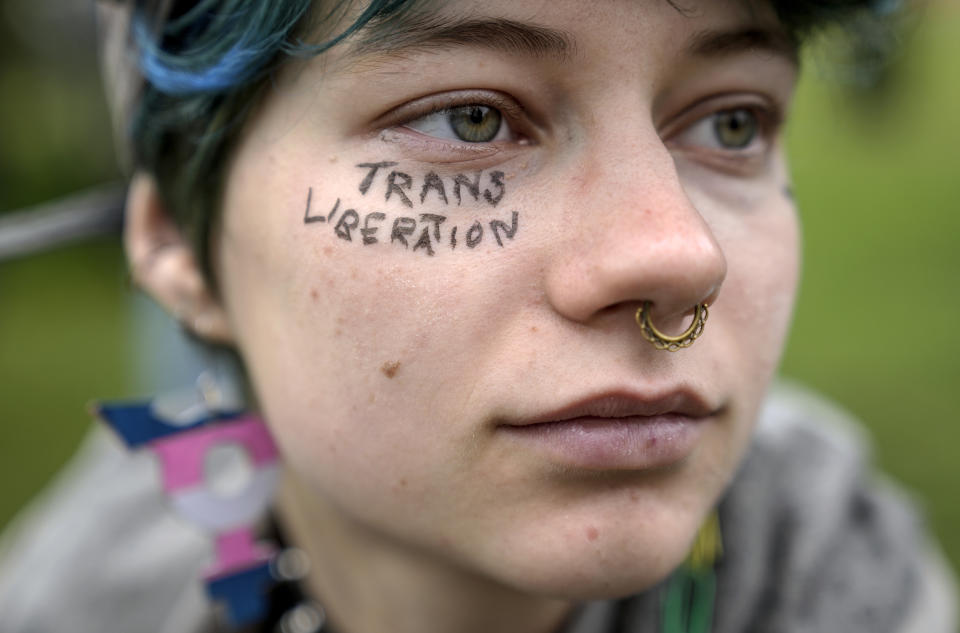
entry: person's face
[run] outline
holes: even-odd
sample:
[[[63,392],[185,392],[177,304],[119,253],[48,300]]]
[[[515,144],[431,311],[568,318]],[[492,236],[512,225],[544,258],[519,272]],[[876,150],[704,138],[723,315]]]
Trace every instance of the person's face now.
[[[768,7],[736,1],[687,2],[682,12],[664,0],[525,2],[461,0],[445,3],[411,31],[359,52],[344,46],[281,75],[249,125],[228,173],[214,261],[231,326],[265,416],[290,468],[326,508],[392,542],[434,555],[511,586],[564,597],[617,595],[648,587],[678,563],[745,452],[761,400],[778,361],[792,308],[798,265],[798,231],[778,135],[794,82],[795,66]],[[672,335],[685,329],[698,302],[710,304],[703,337],[679,352],[658,351],[642,337],[634,316],[643,301],[653,302],[653,324]]]

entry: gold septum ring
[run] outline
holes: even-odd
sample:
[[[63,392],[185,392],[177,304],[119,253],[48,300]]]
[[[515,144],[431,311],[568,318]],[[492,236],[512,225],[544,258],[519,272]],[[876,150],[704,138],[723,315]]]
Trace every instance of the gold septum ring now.
[[[680,349],[689,347],[703,332],[705,323],[708,317],[708,305],[704,303],[696,304],[693,321],[687,330],[678,336],[671,336],[659,331],[651,322],[650,315],[652,305],[651,301],[645,301],[636,312],[635,318],[643,336],[657,349],[674,352]]]

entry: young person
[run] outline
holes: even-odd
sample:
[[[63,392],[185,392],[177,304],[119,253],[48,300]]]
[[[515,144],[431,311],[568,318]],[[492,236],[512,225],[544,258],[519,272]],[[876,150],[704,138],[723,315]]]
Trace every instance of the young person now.
[[[798,269],[798,225],[780,136],[798,71],[798,47],[809,30],[871,7],[869,3],[632,0],[525,2],[464,0],[357,3],[223,2],[140,2],[107,8],[128,23],[110,34],[136,46],[134,74],[114,57],[121,117],[134,157],[125,238],[133,279],[200,339],[234,349],[242,361],[254,408],[265,420],[284,466],[268,528],[300,552],[299,596],[325,608],[325,628],[338,632],[895,631],[949,632],[955,620],[951,583],[904,499],[868,478],[858,433],[829,407],[800,392],[770,389],[793,307]],[[97,514],[76,544],[57,553],[64,575],[33,581],[10,593],[0,615],[24,629],[199,631],[217,627],[215,610],[196,581],[210,545],[174,522],[148,490],[157,486],[146,462],[117,457],[116,450],[76,476],[73,494]],[[295,606],[253,625],[265,630],[317,630],[320,611]],[[102,570],[76,590],[77,576]]]

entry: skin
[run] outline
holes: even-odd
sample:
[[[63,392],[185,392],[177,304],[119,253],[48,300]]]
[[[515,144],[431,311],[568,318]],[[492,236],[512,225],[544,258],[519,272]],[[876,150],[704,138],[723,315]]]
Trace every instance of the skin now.
[[[787,53],[739,49],[699,56],[688,47],[702,30],[777,29],[766,6],[704,0],[683,13],[661,1],[529,2],[446,2],[443,15],[495,16],[566,32],[576,45],[563,59],[465,44],[351,58],[348,46],[286,70],[249,122],[228,171],[222,217],[213,241],[218,294],[206,285],[182,235],[171,225],[150,176],[138,175],[131,192],[127,244],[135,279],[201,336],[235,344],[244,358],[255,394],[289,468],[276,508],[288,532],[315,562],[309,584],[341,631],[554,631],[578,600],[627,595],[655,585],[683,560],[700,523],[717,501],[745,452],[760,404],[779,360],[792,309],[798,266],[798,229],[776,123],[789,104],[797,68]],[[709,409],[690,454],[664,468],[584,468],[517,441],[500,427],[600,393],[662,394],[677,388],[695,394]],[[499,247],[489,235],[476,249],[437,247],[433,257],[389,242],[389,223],[398,215],[443,214],[462,231],[475,219],[508,221],[513,210],[520,216],[516,235]],[[516,104],[527,114],[507,118],[514,134],[480,147],[429,136],[420,117],[461,91],[471,91],[465,103]],[[445,205],[433,191],[421,204],[418,193],[426,173],[435,172],[450,186],[455,173],[504,171],[505,196],[496,207],[472,199]],[[674,354],[656,350],[641,337],[633,315],[645,299],[654,302],[654,323],[669,334],[683,331],[697,302],[711,305],[705,333],[692,347]],[[377,245],[339,239],[329,223],[303,222],[308,189],[317,216],[335,207],[386,214]],[[736,107],[757,112],[763,130],[746,150],[717,146],[709,116]],[[396,197],[385,202],[387,169],[361,194],[362,162],[393,161],[414,180],[411,210]]]

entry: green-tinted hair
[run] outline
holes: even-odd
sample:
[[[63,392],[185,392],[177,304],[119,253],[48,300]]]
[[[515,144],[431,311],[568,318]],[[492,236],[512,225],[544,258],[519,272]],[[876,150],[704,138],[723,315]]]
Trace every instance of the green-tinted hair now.
[[[154,174],[167,208],[195,245],[195,250],[209,277],[208,243],[210,230],[222,191],[225,164],[249,111],[258,101],[269,82],[269,77],[286,58],[316,55],[329,49],[374,20],[382,21],[415,3],[409,0],[372,0],[354,21],[341,32],[318,44],[303,40],[304,32],[323,31],[328,24],[338,24],[353,3],[348,0],[324,3],[311,0],[209,0],[173,2],[166,15],[160,15],[162,1],[139,0],[135,3],[131,30],[139,52],[139,67],[145,83],[131,122],[130,130],[135,167]]]

